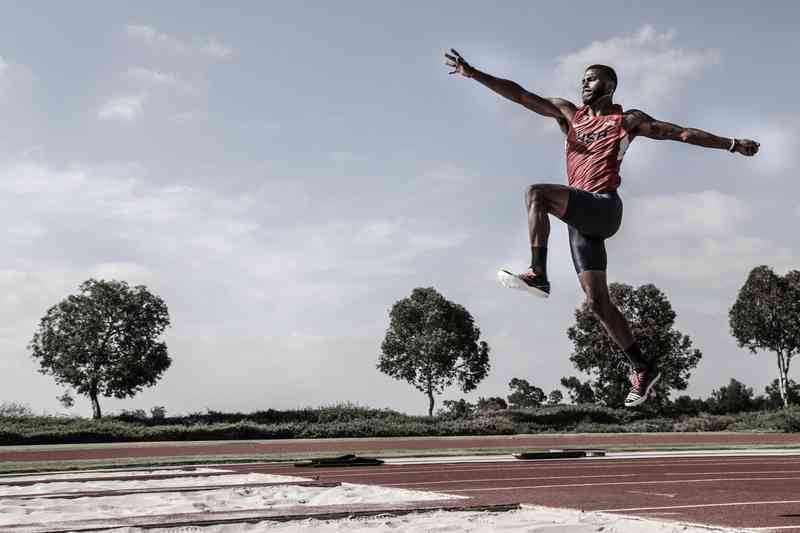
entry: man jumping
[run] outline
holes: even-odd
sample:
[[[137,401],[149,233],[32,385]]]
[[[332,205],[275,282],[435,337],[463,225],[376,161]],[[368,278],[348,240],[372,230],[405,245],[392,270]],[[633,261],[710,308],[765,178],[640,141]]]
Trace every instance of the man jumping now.
[[[639,110],[623,110],[621,106],[613,103],[612,98],[617,86],[617,76],[613,68],[603,65],[590,65],[585,71],[582,81],[582,108],[563,98],[545,98],[529,92],[515,82],[494,77],[472,67],[455,49],[445,54],[447,65],[453,69],[451,73],[474,79],[502,96],[546,117],[554,118],[566,136],[566,161],[569,186],[554,184],[535,184],[528,187],[525,194],[532,259],[530,268],[519,275],[502,269],[498,275],[503,286],[525,290],[545,298],[551,293],[546,270],[547,248],[551,214],[567,223],[572,259],[588,304],[610,336],[625,353],[632,368],[631,381],[632,387],[625,401],[626,408],[642,404],[661,375],[656,362],[643,355],[624,316],[610,300],[606,277],[607,259],[604,241],[614,235],[620,227],[622,216],[622,202],[616,191],[621,181],[619,171],[625,152],[636,135],[659,140],[673,140],[709,148],[723,149],[753,157],[758,151],[760,144],[752,140],[720,137],[701,130],[683,127],[657,120]]]

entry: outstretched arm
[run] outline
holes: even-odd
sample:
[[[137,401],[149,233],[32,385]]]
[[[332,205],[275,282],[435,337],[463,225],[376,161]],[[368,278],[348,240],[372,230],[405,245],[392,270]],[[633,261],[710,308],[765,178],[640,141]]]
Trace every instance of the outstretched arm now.
[[[451,48],[450,53],[445,53],[446,64],[454,70],[449,74],[460,74],[465,77],[474,79],[502,96],[531,110],[543,116],[571,121],[577,107],[567,100],[559,98],[544,98],[528,91],[515,82],[495,77],[481,71],[473,67],[455,50]]]
[[[685,127],[670,123],[657,120],[643,112],[638,110],[630,110],[625,113],[625,127],[631,134],[658,140],[673,140],[709,148],[724,149],[744,155],[753,156],[758,152],[760,143],[747,139],[737,139],[717,136],[699,129]]]

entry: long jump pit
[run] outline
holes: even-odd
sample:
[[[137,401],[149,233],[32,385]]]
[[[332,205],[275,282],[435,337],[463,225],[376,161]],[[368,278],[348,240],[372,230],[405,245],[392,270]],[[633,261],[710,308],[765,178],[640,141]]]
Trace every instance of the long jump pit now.
[[[480,532],[484,531],[570,533],[605,531],[650,533],[728,531],[800,531],[800,449],[613,453],[543,453],[387,459],[350,468],[322,461],[311,468],[286,461],[14,474],[0,475],[0,532],[134,531],[263,532],[334,531],[387,532]]]

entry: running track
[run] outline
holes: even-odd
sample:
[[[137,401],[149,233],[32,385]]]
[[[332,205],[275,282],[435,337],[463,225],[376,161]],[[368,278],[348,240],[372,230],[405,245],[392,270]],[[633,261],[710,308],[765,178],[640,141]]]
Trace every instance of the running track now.
[[[317,476],[321,482],[348,482],[426,490],[471,496],[470,505],[518,503],[603,511],[654,518],[742,528],[800,532],[800,453],[794,455],[741,455],[693,457],[623,458],[614,457],[561,460],[467,463],[444,462],[432,464],[387,464],[375,467],[311,469],[297,468],[287,463],[258,463],[225,466],[232,471]],[[670,445],[755,445],[800,446],[800,434],[696,433],[692,434],[607,434],[385,439],[280,440],[271,441],[137,444],[93,446],[71,449],[46,446],[12,447],[0,448],[0,461],[77,460],[128,457],[155,457],[281,453],[350,452],[364,453],[399,449],[414,449],[429,455],[438,450],[458,448],[505,448],[518,450],[553,447],[647,447]]]
[[[739,456],[632,458],[611,458],[474,463],[390,464],[375,467],[310,469],[280,463],[243,465],[229,465],[235,471],[293,475],[316,475],[322,482],[335,481],[433,491],[470,496],[474,505],[516,503],[575,508],[590,511],[603,511],[666,520],[761,530],[800,531],[800,451],[797,455],[773,456]]]
[[[69,446],[0,446],[0,462],[94,460],[144,457],[239,456],[245,457],[262,454],[354,453],[385,452],[393,450],[414,450],[429,454],[437,450],[458,449],[464,451],[489,448],[519,451],[529,448],[559,448],[563,447],[643,449],[668,446],[785,446],[800,447],[800,433],[759,433],[703,432],[699,433],[619,433],[597,434],[549,434],[498,436],[378,438],[322,439],[285,439],[227,442],[223,441],[142,443],[127,443]]]

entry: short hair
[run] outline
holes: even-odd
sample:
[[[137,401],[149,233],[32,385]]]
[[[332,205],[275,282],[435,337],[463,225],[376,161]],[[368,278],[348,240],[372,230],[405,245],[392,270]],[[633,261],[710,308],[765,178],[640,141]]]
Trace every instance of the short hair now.
[[[617,75],[613,68],[606,65],[598,64],[594,64],[589,66],[584,70],[594,69],[602,72],[612,81],[616,84],[618,83]]]

